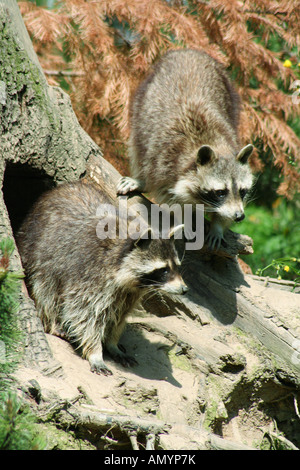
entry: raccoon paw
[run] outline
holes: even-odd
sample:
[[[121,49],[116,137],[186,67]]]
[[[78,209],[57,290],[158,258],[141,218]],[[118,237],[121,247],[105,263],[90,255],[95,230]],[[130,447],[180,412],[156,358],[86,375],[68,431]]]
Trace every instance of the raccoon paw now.
[[[103,357],[97,357],[96,353],[89,358],[89,360],[91,372],[95,373],[99,375],[104,375],[106,376],[113,375],[112,371],[106,366],[102,358]]]
[[[214,250],[218,251],[220,248],[221,244],[224,239],[223,235],[223,231],[215,230],[210,230],[206,237],[206,241],[210,249],[214,251]]]
[[[94,363],[90,365],[91,372],[95,373],[98,375],[103,375],[108,376],[113,375],[112,371],[106,366],[104,362],[100,363]]]
[[[117,194],[120,195],[125,195],[131,192],[136,191],[142,192],[143,188],[142,186],[143,186],[140,181],[133,178],[127,177],[122,177],[119,181],[117,185]]]

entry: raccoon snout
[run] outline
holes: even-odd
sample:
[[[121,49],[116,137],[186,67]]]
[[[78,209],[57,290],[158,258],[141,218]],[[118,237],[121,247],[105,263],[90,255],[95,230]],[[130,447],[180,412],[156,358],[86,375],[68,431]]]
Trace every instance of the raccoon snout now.
[[[235,221],[238,222],[242,221],[245,217],[245,214],[242,212],[236,212],[235,215]]]
[[[188,289],[188,288],[185,284],[181,284],[181,285],[177,287],[174,289],[174,293],[176,293],[180,295],[183,295],[187,293]]]
[[[188,288],[185,283],[183,284],[181,284],[179,288],[179,292],[178,293],[182,295],[186,294],[188,290]]]
[[[176,279],[172,281],[165,284],[161,289],[171,294],[177,294],[181,295],[185,294],[188,290],[188,288],[186,284],[185,284],[183,280]]]

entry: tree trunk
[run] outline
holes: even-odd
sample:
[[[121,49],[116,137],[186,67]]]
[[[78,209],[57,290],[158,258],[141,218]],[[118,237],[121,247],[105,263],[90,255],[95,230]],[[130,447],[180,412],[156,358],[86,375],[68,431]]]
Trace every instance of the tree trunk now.
[[[145,300],[142,307],[130,321],[122,340],[127,349],[135,352],[139,365],[128,371],[112,363],[113,377],[100,377],[90,372],[88,363],[75,354],[70,345],[61,339],[44,334],[33,303],[24,288],[20,300],[20,320],[26,339],[24,359],[16,375],[26,396],[37,401],[35,408],[41,423],[55,415],[55,422],[66,429],[71,429],[91,442],[94,448],[123,448],[129,445],[171,449],[227,448],[236,449],[257,446],[263,443],[291,448],[300,446],[299,388],[300,382],[300,348],[299,293],[289,283],[243,274],[237,260],[238,253],[252,254],[252,241],[248,237],[230,232],[227,248],[215,255],[205,247],[199,252],[186,252],[183,265],[183,276],[189,287],[189,295],[173,297],[161,294]],[[13,236],[29,207],[44,190],[62,182],[85,178],[92,184],[98,185],[112,197],[116,197],[115,185],[120,175],[102,156],[100,150],[79,125],[71,106],[69,97],[60,89],[48,85],[33,49],[15,0],[0,0],[0,62],[1,148],[0,175],[2,185],[1,198],[0,237]],[[141,195],[129,198],[129,203],[142,202],[149,208],[151,203]],[[17,250],[11,264],[13,270],[22,270]]]
[[[75,180],[85,174],[87,163],[93,158],[101,157],[101,152],[79,125],[71,106],[70,99],[60,88],[48,86],[15,0],[0,0],[0,97],[1,115],[0,130],[1,134],[0,147],[1,156],[0,165],[0,178],[2,189],[0,201],[1,212],[0,237],[11,236],[18,227],[28,209],[37,197],[46,189],[60,182]],[[26,360],[36,363],[43,369],[56,370],[58,365],[49,360],[50,351],[40,324],[35,315],[33,303],[23,294],[21,300],[21,314],[22,326],[27,332]],[[20,271],[21,267],[19,256],[16,252],[12,264],[13,269]]]

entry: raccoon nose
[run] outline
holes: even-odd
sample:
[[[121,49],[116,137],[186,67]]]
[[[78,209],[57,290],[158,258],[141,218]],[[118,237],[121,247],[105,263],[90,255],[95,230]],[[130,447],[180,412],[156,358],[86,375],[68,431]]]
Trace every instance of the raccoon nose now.
[[[235,221],[238,222],[242,221],[245,217],[245,214],[242,212],[236,212],[235,217]]]
[[[183,296],[188,290],[188,287],[185,285],[183,285],[182,288],[182,292]]]

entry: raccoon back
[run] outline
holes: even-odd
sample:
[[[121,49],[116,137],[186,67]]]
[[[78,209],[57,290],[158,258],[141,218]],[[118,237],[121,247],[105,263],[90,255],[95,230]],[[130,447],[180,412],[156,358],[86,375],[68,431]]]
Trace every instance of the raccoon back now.
[[[132,176],[145,181],[147,190],[166,185],[174,184],[180,175],[193,164],[197,151],[201,146],[206,144],[217,147],[223,153],[236,151],[239,145],[237,131],[240,104],[238,95],[231,84],[223,66],[207,54],[201,51],[193,50],[181,50],[168,52],[148,75],[138,88],[133,98],[130,118],[131,134],[129,145],[129,150]]]
[[[18,233],[16,238],[23,265],[29,280],[34,280],[37,272],[40,277],[56,279],[56,283],[62,291],[67,283],[71,285],[78,282],[87,282],[91,287],[101,285],[110,275],[117,266],[122,246],[111,239],[99,240],[96,231],[96,227],[99,220],[96,215],[99,204],[112,204],[105,194],[84,183],[78,183],[63,185],[45,194],[40,198],[26,218]],[[106,256],[109,250],[110,256]]]

